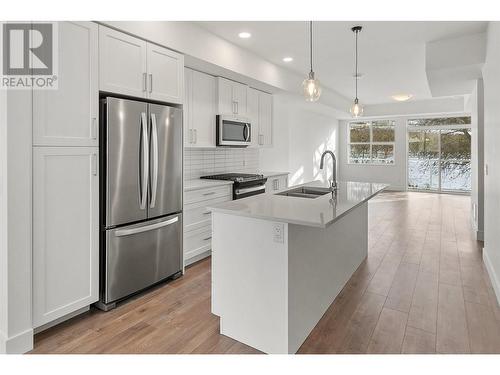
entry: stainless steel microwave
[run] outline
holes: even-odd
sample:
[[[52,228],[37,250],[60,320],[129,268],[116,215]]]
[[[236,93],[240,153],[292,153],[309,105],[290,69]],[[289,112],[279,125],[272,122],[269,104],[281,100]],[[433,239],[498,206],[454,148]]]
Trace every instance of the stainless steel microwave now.
[[[251,144],[252,128],[249,119],[242,117],[238,117],[227,115],[216,115],[216,142],[217,146],[247,147]]]

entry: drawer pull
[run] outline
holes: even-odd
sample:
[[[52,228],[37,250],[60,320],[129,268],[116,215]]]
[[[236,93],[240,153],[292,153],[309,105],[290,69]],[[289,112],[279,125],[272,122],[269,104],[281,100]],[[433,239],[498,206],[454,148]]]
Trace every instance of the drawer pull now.
[[[211,240],[212,238],[212,236],[209,236],[209,237],[202,239],[205,241]]]
[[[211,214],[211,211],[206,211],[208,212],[203,212],[203,215],[207,215]]]
[[[206,192],[208,193],[203,193],[204,196],[212,195],[216,193],[217,192]]]

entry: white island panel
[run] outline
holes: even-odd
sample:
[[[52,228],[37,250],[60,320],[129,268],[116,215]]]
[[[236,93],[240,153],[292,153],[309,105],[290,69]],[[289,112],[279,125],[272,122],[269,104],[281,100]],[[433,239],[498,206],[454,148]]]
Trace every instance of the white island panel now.
[[[216,212],[213,216],[212,259],[212,312],[221,317],[220,326],[221,333],[267,353],[288,353],[288,321],[287,317],[288,305],[288,281],[287,277],[288,253],[287,224],[282,224],[284,231],[284,243],[274,242],[273,228],[275,223],[241,216],[235,216]]]

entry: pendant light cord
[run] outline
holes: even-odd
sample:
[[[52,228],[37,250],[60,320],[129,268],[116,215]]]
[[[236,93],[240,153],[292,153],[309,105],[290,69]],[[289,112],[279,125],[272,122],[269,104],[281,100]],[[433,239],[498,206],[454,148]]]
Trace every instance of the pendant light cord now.
[[[356,100],[358,97],[358,35],[359,31],[355,31],[355,94]]]
[[[312,34],[313,32],[312,25],[313,21],[310,21],[310,71],[313,72],[313,38]]]

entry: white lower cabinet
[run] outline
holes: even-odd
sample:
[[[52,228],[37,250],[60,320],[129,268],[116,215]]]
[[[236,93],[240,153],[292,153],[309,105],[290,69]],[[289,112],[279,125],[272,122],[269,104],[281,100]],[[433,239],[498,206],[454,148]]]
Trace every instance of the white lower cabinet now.
[[[266,192],[275,191],[281,190],[287,187],[288,187],[288,175],[284,174],[286,175],[280,175],[272,176],[268,177],[266,184]]]
[[[232,200],[232,185],[224,185],[224,186],[205,188],[189,191],[184,193],[184,207],[183,211],[184,217],[184,239],[183,243],[184,251],[184,264],[188,265],[200,259],[211,250],[211,213],[207,210],[207,206]]]
[[[33,319],[34,327],[39,327],[98,301],[99,262],[99,216],[98,147],[33,147]]]

